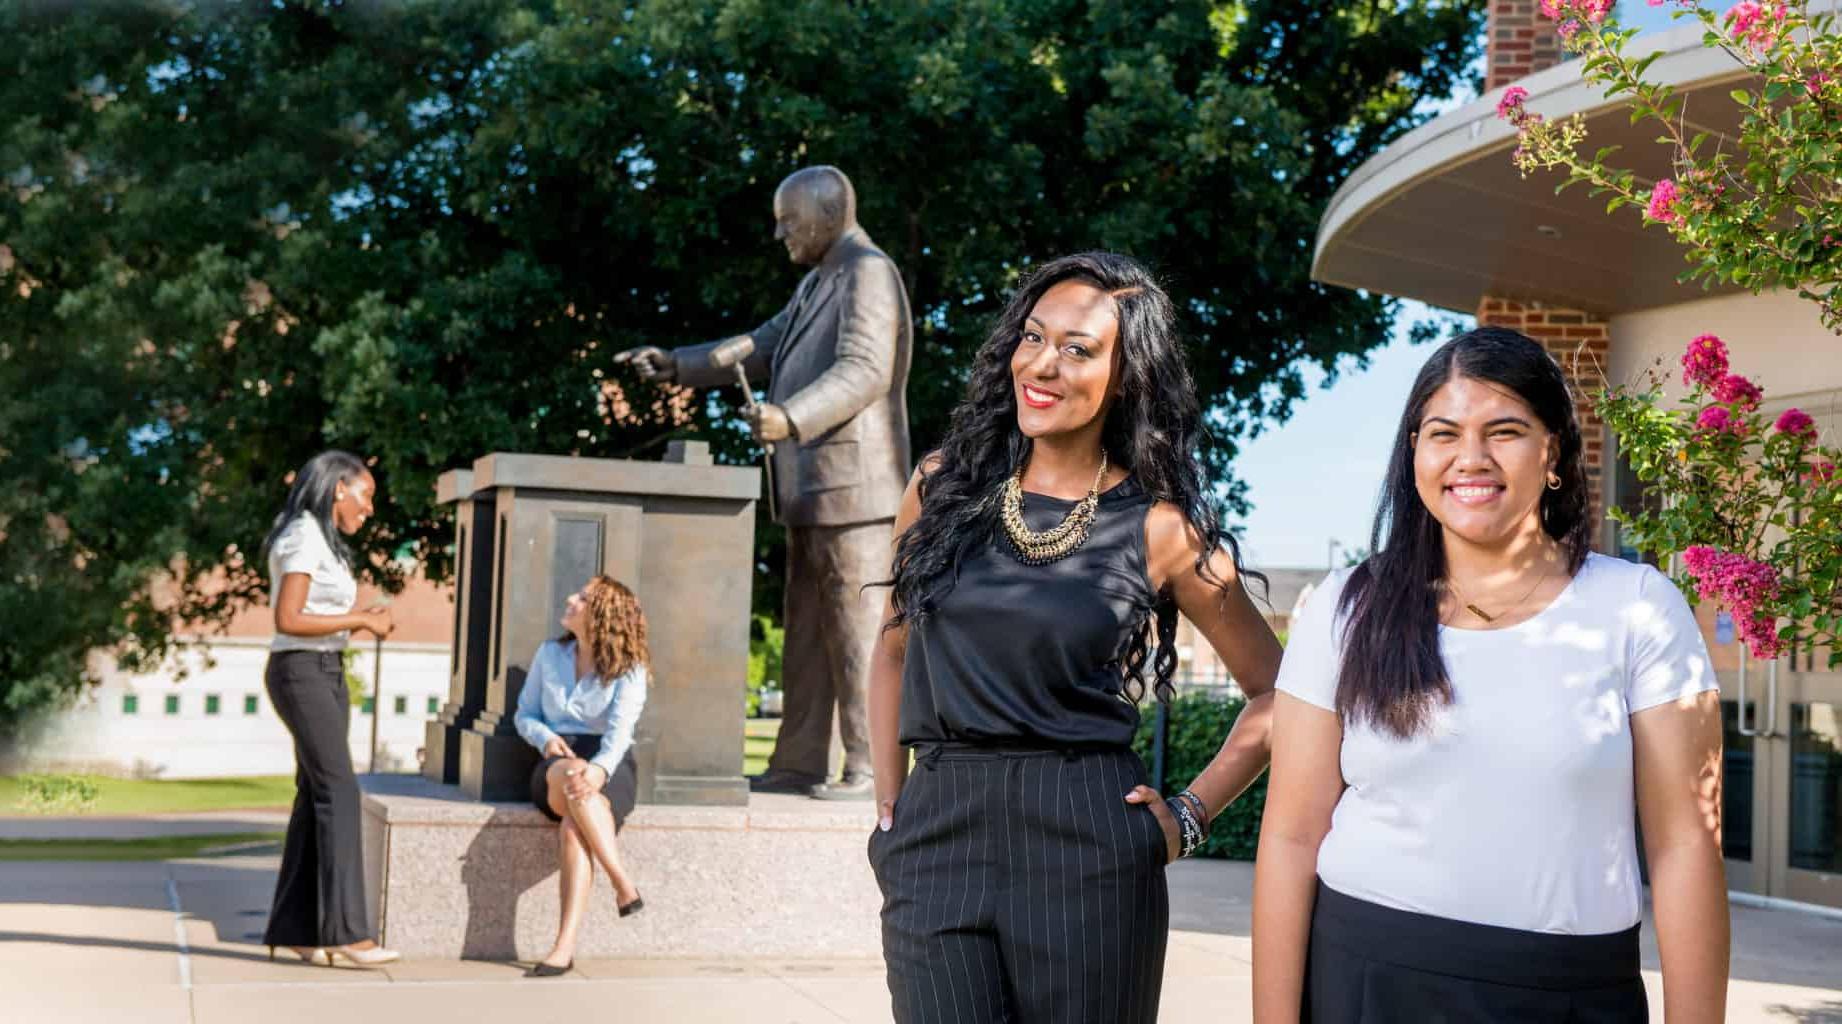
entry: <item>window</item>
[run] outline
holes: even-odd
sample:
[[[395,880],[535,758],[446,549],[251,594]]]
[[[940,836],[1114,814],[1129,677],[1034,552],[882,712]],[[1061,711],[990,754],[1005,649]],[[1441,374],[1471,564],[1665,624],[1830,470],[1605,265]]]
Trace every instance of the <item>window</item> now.
[[[1660,495],[1639,479],[1628,461],[1620,455],[1616,461],[1612,472],[1613,502],[1619,508],[1634,515],[1659,512],[1662,508]],[[1658,566],[1659,560],[1656,555],[1643,553],[1637,550],[1627,529],[1623,523],[1606,520],[1614,535],[1614,550],[1619,558],[1629,561]]]
[[[243,706],[245,715],[255,715],[259,713],[259,698],[255,695],[251,694],[245,696]]]
[[[138,713],[138,696],[131,693],[123,695],[122,704],[122,713],[125,715],[133,715]]]
[[[394,714],[399,715],[407,714],[408,700],[407,696],[398,696],[394,698]]]
[[[367,696],[362,699],[360,710],[362,714],[372,714],[374,711],[374,700],[372,696]]]
[[[432,716],[439,713],[440,703],[440,698],[433,696],[427,697],[427,713]]]
[[[180,708],[180,698],[176,695],[169,695],[164,698],[164,710],[166,715],[178,715]]]
[[[221,708],[221,699],[219,695],[213,694],[208,694],[205,698],[205,714],[209,716],[219,715]]]

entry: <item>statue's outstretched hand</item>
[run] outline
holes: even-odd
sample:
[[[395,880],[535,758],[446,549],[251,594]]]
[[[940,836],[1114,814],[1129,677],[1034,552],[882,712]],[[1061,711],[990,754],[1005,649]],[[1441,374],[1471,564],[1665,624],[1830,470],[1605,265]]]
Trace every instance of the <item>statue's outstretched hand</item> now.
[[[676,376],[676,366],[669,353],[655,346],[641,346],[620,352],[613,357],[615,364],[630,364],[643,382],[672,381]]]

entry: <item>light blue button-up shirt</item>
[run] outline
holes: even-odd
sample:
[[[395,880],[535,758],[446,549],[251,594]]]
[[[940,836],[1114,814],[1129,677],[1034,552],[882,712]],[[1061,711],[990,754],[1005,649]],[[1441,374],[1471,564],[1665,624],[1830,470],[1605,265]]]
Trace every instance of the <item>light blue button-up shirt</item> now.
[[[611,776],[631,748],[636,727],[646,700],[648,677],[646,667],[637,665],[605,685],[595,672],[578,678],[575,673],[576,641],[545,641],[535,654],[520,693],[514,724],[520,736],[539,750],[559,734],[602,735],[600,751],[589,760]]]

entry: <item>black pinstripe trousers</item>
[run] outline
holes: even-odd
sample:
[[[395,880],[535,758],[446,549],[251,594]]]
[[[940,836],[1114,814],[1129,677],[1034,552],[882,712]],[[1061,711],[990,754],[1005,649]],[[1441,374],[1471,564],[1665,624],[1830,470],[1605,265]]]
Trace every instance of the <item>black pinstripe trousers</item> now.
[[[1153,1024],[1157,1014],[1168,930],[1165,837],[1150,809],[1122,800],[1131,787],[1148,781],[1142,761],[1127,748],[1072,752],[948,746],[924,749],[898,800],[891,832],[872,832],[869,857],[883,895],[883,945],[896,1024],[1007,1022],[1011,1024]]]

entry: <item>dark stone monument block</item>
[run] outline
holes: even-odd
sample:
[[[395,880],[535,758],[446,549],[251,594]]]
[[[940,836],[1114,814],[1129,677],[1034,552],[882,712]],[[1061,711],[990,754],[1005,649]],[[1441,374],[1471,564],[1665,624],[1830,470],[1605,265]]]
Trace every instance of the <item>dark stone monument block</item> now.
[[[492,567],[495,535],[494,491],[474,492],[472,470],[453,470],[443,474],[437,482],[437,503],[456,505],[456,602],[448,700],[436,718],[426,725],[423,776],[434,782],[452,784],[460,780],[460,735],[468,730],[484,705],[488,667],[487,610],[491,607]]]
[[[660,463],[495,453],[475,461],[462,509],[472,506],[467,581],[488,577],[489,583],[462,586],[456,679],[472,681],[468,668],[482,658],[480,710],[458,732],[458,781],[463,791],[475,799],[503,801],[526,799],[529,773],[539,755],[515,733],[513,718],[530,658],[543,641],[559,635],[564,600],[591,576],[602,571],[632,586],[647,613],[654,679],[634,747],[642,803],[745,804],[748,792],[742,776],[742,691],[746,672],[755,502],[761,484],[758,469],[713,465],[703,444],[679,442]]]

